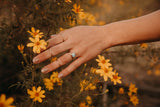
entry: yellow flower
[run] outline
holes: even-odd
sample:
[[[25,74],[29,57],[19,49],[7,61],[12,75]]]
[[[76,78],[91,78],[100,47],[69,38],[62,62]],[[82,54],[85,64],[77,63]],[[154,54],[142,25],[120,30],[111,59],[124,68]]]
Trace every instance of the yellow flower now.
[[[30,36],[31,35],[34,37],[42,38],[43,34],[44,33],[39,31],[41,30],[35,30],[34,26],[33,28],[32,26],[31,31],[27,31],[29,34],[30,32]]]
[[[110,91],[107,89],[103,92],[106,93]]]
[[[80,12],[78,16],[80,18],[78,19],[82,19],[81,20],[86,18],[86,16],[85,12]]]
[[[124,1],[121,0],[119,1],[120,5],[124,5]]]
[[[10,96],[7,100],[6,97],[6,95],[5,94],[1,94],[0,99],[0,107],[16,107],[11,105],[13,103],[14,99],[11,97]]]
[[[83,9],[80,9],[80,5],[77,6],[77,4],[74,4],[73,7],[72,11],[76,12],[74,13],[79,13],[83,11]]]
[[[131,83],[129,87],[129,91],[132,92],[137,93],[137,88],[134,86],[136,85]]]
[[[154,73],[157,77],[158,76],[160,75],[160,70],[158,69],[156,69]]]
[[[84,80],[80,82],[80,87],[81,87],[80,91],[82,92],[84,90],[92,90],[96,89],[96,86],[91,83],[89,83],[89,81]]]
[[[92,14],[88,14],[88,21],[95,22],[95,18]]]
[[[86,86],[85,90],[95,90],[96,88],[96,86],[91,83],[87,86]]]
[[[65,2],[67,2],[71,3],[73,1],[69,0],[65,0]]]
[[[53,62],[57,60],[57,57],[53,57],[51,60],[51,62]]]
[[[128,96],[132,96],[132,92],[129,91],[128,94]]]
[[[75,26],[76,24],[76,23],[75,19],[69,21],[70,26]]]
[[[134,95],[130,97],[130,101],[136,106],[138,103],[139,105],[139,98],[138,100],[137,96]]]
[[[39,38],[30,38],[32,37],[29,38],[31,42],[32,41],[34,43],[29,43],[28,42],[27,47],[33,47],[33,52],[36,53],[40,53],[40,50],[43,49],[45,50],[46,48],[47,42],[46,44],[45,40],[39,40]]]
[[[117,83],[121,84],[122,83],[120,79],[122,78],[118,76],[118,72],[117,74],[115,70],[114,73],[116,74],[114,74],[112,79],[110,80],[114,82],[114,85],[118,84]]]
[[[48,78],[44,78],[43,80],[46,87],[49,91],[54,89],[53,86],[54,86],[53,82],[49,79]]]
[[[120,94],[124,94],[124,88],[119,88],[118,94],[119,93]]]
[[[25,45],[21,44],[17,46],[19,51],[22,53],[23,53],[24,47],[24,46]]]
[[[42,102],[42,98],[45,98],[45,95],[42,95],[46,92],[43,90],[42,91],[40,86],[36,89],[34,85],[32,88],[32,90],[27,89],[27,93],[29,94],[31,99],[33,99],[33,101],[37,101],[41,103]]]
[[[92,104],[92,100],[90,96],[87,96],[86,98],[87,102],[89,105]]]
[[[90,72],[92,73],[96,73],[96,68],[91,67]]]
[[[50,80],[54,83],[58,82],[57,83],[58,85],[62,85],[62,81],[63,82],[61,78],[58,78],[58,72],[52,72],[54,73],[50,76]]]
[[[59,29],[60,31],[64,31],[65,29],[61,27]]]
[[[85,102],[81,102],[79,105],[79,107],[88,107]]]
[[[108,62],[111,60],[107,59],[107,61],[104,56],[98,55],[98,58],[100,58],[95,60],[97,61],[99,66],[105,66],[107,68],[111,66],[112,66],[112,64]]]
[[[152,73],[151,69],[150,71],[149,69],[147,72],[147,75],[151,75]]]
[[[100,74],[100,76],[103,76],[105,82],[106,81],[108,80],[108,78],[112,79],[114,74],[113,70],[112,72],[113,68],[111,67],[106,68],[106,66],[102,66],[101,69],[96,70],[96,73]]]
[[[144,49],[146,49],[148,47],[147,43],[143,43],[139,45],[141,46],[140,47]]]

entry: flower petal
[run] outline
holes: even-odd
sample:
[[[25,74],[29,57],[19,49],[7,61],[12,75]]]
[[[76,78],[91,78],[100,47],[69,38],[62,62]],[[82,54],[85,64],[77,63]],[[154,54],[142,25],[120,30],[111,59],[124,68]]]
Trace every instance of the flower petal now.
[[[31,37],[29,37],[29,40],[33,42],[35,42],[35,39]]]
[[[33,47],[34,45],[34,43],[29,43],[28,42],[27,47]]]
[[[34,85],[32,88],[33,92],[36,92],[36,89]]]
[[[1,102],[4,102],[6,99],[6,95],[4,94],[2,94],[0,98]]]
[[[33,27],[32,26],[31,30],[34,34],[35,31],[35,28]]]
[[[37,92],[40,92],[41,91],[41,87],[40,86],[37,88]]]
[[[14,99],[11,97],[6,100],[7,105],[9,105],[13,103]]]
[[[39,96],[37,99],[41,104],[42,100]]]

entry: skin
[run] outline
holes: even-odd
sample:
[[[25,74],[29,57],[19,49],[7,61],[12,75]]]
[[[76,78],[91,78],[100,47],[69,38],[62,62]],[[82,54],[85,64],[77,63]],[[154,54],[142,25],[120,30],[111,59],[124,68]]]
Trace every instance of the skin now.
[[[67,53],[58,58],[58,60],[51,63],[43,67],[41,71],[42,73],[46,73],[50,72],[67,63],[68,63],[73,60],[73,59],[70,53],[75,53],[76,55],[76,60],[73,61],[69,66],[62,70],[59,74],[59,78],[67,76],[69,74],[82,64],[90,60],[95,57],[99,54],[105,49],[111,47],[119,45],[128,44],[132,44],[145,42],[152,41],[156,41],[160,39],[160,10],[154,12],[147,15],[132,19],[116,22],[111,23],[103,26],[79,26],[68,29],[59,33],[60,34],[52,35],[51,38],[47,41],[49,42],[48,49],[44,51],[38,55],[33,59],[33,63],[37,64],[40,63],[49,58],[67,50],[69,50],[69,53]]]

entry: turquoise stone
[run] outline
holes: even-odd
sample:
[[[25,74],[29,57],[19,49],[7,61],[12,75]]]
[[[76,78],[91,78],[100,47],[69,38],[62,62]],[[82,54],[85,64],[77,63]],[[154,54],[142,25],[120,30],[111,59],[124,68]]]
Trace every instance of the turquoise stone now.
[[[73,58],[77,55],[74,53],[71,54]]]

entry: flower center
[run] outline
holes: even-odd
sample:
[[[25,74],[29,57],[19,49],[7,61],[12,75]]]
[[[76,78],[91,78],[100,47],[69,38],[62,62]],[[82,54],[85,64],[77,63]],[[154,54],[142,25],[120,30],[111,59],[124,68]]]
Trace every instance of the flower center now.
[[[39,40],[37,43],[36,41],[36,45],[39,46],[40,44]]]
[[[36,92],[35,95],[35,97],[38,97],[39,95],[40,94]]]
[[[107,68],[104,68],[104,72],[107,73],[109,72]]]
[[[33,34],[34,38],[38,33],[36,32],[34,32]]]
[[[0,102],[0,107],[5,107],[4,103]]]
[[[113,75],[113,77],[115,80],[119,78],[118,77],[117,75]]]
[[[106,63],[106,60],[104,60],[100,61],[104,64]]]
[[[79,12],[79,9],[77,7],[76,12]]]
[[[133,102],[136,102],[136,99],[133,99]]]

